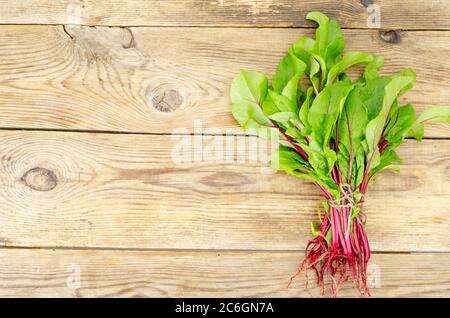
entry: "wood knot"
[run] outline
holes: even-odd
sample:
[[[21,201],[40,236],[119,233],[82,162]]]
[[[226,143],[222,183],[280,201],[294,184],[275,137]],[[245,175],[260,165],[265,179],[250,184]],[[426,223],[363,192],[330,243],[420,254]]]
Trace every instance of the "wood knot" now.
[[[123,48],[128,49],[135,48],[136,46],[136,44],[134,34],[130,28],[128,27],[123,27],[128,33],[130,38],[128,43],[122,45]]]
[[[380,39],[387,43],[396,44],[400,43],[401,39],[400,32],[396,30],[390,30],[386,31],[379,31],[379,35]]]
[[[368,6],[373,4],[373,0],[360,0],[360,2],[363,6],[367,8]]]
[[[181,95],[177,90],[173,89],[168,89],[163,91],[155,93],[151,98],[152,103],[153,107],[159,111],[164,112],[171,112],[179,108],[183,104],[183,99]]]
[[[23,176],[21,180],[25,185],[34,190],[39,191],[51,191],[57,186],[58,182],[57,176],[53,172],[49,170],[44,168],[37,167],[27,171]]]

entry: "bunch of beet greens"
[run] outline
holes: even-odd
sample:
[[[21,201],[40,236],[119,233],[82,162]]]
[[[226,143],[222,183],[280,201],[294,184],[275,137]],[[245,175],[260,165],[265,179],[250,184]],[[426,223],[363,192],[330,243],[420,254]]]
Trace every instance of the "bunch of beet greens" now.
[[[233,79],[231,90],[232,111],[235,118],[247,133],[277,141],[281,144],[272,157],[272,167],[291,175],[311,180],[324,195],[323,205],[325,212],[320,218],[320,227],[311,226],[313,237],[307,245],[305,258],[293,278],[303,271],[314,270],[320,290],[323,295],[326,275],[330,278],[331,292],[334,297],[340,285],[350,277],[359,295],[370,295],[367,285],[366,270],[371,253],[365,226],[366,219],[362,209],[368,183],[377,172],[389,168],[397,169],[396,164],[400,159],[394,150],[403,142],[405,137],[411,137],[421,140],[423,133],[423,122],[428,121],[450,122],[450,107],[430,107],[417,118],[412,104],[399,105],[399,97],[412,88],[416,75],[410,68],[390,76],[380,76],[378,72],[383,64],[383,58],[360,52],[349,52],[342,54],[344,47],[344,38],[338,23],[319,12],[310,12],[306,18],[318,23],[315,39],[303,36],[291,46],[279,65],[270,85],[262,73],[243,71]],[[364,65],[364,70],[359,78],[351,80],[344,72],[355,64]]]

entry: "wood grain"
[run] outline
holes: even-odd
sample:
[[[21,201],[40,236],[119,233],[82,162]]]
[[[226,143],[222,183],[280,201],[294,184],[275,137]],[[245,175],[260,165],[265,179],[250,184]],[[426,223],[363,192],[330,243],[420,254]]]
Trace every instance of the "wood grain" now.
[[[7,127],[135,132],[171,133],[174,129],[184,127],[192,132],[194,120],[201,120],[204,128],[238,128],[230,112],[229,88],[232,78],[242,69],[253,69],[272,75],[279,60],[290,45],[302,34],[312,35],[312,30],[298,29],[220,29],[198,28],[67,28],[65,33],[62,26],[2,26],[0,32],[3,44],[0,49],[0,127]],[[402,99],[416,105],[422,111],[427,104],[448,105],[450,98],[450,82],[442,80],[450,75],[450,32],[401,32],[399,44],[385,42],[376,30],[346,30],[347,50],[361,50],[384,55],[386,62],[385,75],[406,67],[414,67],[418,78],[415,88]],[[427,137],[450,137],[450,127],[443,124],[430,124],[425,132]]]
[[[286,290],[286,281],[295,270],[310,234],[309,223],[315,219],[319,193],[310,183],[267,170],[267,149],[252,150],[257,138],[244,136],[230,114],[229,84],[239,69],[253,69],[272,75],[285,50],[301,35],[313,36],[312,24],[304,19],[308,11],[319,10],[338,20],[344,29],[347,50],[361,50],[385,56],[385,75],[410,66],[418,73],[416,88],[401,100],[415,104],[419,111],[431,105],[449,105],[450,45],[450,7],[445,0],[418,1],[414,0],[313,0],[299,1],[277,0],[94,0],[0,0],[0,246],[0,280],[0,297],[309,297],[301,282]],[[450,225],[450,139],[450,127],[442,124],[430,124],[425,137],[445,140],[407,141],[399,153],[405,159],[401,173],[383,172],[370,187],[365,208],[368,218],[368,233],[374,253],[368,277],[381,285],[371,290],[376,297],[450,297],[450,243],[447,236]],[[372,29],[367,21],[372,3],[380,7],[382,30]],[[344,297],[355,296],[350,283],[339,294]],[[80,286],[71,280],[80,272]]]
[[[304,278],[298,279],[291,288],[286,289],[286,282],[295,270],[302,253],[194,252],[107,251],[85,251],[0,249],[0,297],[7,297],[307,297],[320,295],[317,288],[310,288],[309,293],[304,291]],[[372,258],[368,272],[369,281],[372,285],[372,292],[374,297],[450,297],[450,274],[447,269],[450,265],[450,255],[446,254],[427,255],[375,254]],[[355,297],[352,286],[349,282],[340,289],[339,297]]]
[[[300,1],[282,0],[131,0],[124,1],[116,0],[61,0],[57,1],[47,0],[0,0],[0,22],[6,24],[66,24],[140,26],[203,26],[298,27],[313,26],[304,19],[308,11],[319,10],[336,19],[346,28],[367,28],[373,25],[366,22],[374,10],[368,5],[373,4],[379,6],[381,17],[381,29],[450,29],[450,9],[446,0],[430,0],[426,1],[408,0],[338,0],[304,0]]]
[[[274,174],[267,171],[264,155],[260,161],[252,160],[254,152],[250,150],[250,142],[257,139],[252,137],[218,137],[224,139],[213,139],[209,136],[159,136],[24,131],[24,132],[0,132],[0,207],[0,240],[4,246],[35,246],[205,249],[302,250],[310,236],[310,222],[315,220],[320,197],[318,192],[310,183],[282,174]],[[446,140],[428,140],[418,144],[408,140],[399,153],[405,160],[400,174],[383,172],[369,189],[366,208],[368,219],[368,234],[374,251],[450,251],[448,232],[450,221],[450,177],[449,158],[450,142]],[[225,157],[218,157],[219,151],[211,151],[211,146],[223,144]],[[245,146],[239,152],[231,148],[230,144]],[[180,147],[181,142],[191,142],[189,147]],[[180,162],[180,157],[190,162]],[[198,148],[198,139],[203,145]]]

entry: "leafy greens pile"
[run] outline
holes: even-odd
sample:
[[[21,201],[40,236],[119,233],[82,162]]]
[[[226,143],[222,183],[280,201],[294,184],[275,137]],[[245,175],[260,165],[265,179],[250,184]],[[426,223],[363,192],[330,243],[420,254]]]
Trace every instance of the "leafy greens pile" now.
[[[401,160],[394,150],[409,136],[421,141],[425,121],[444,122],[450,123],[450,107],[430,107],[417,118],[412,104],[399,105],[399,97],[412,88],[416,78],[414,71],[408,68],[390,76],[379,76],[379,70],[383,65],[383,57],[360,52],[348,52],[344,54],[344,38],[338,23],[319,12],[311,12],[305,17],[318,23],[315,39],[302,36],[290,48],[279,64],[270,86],[268,80],[262,73],[243,71],[233,79],[231,88],[232,114],[247,133],[280,142],[280,146],[272,156],[272,166],[291,175],[311,180],[324,195],[323,205],[325,213],[319,215],[321,223],[317,230],[311,222],[311,229],[314,237],[306,246],[306,257],[291,280],[303,271],[312,270],[316,273],[318,284],[323,295],[326,275],[330,277],[331,290],[334,297],[340,285],[350,277],[359,295],[370,295],[367,285],[366,270],[370,255],[370,248],[365,229],[366,218],[362,211],[362,207],[368,183],[377,172],[389,168],[398,169],[396,164]],[[360,78],[352,80],[344,73],[347,69],[357,64],[365,66]]]

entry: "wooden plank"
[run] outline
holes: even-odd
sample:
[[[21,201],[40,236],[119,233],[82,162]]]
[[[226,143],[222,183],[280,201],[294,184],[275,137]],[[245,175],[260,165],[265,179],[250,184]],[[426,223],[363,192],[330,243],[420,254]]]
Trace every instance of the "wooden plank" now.
[[[381,28],[408,29],[450,29],[450,10],[448,4],[445,0],[431,0],[427,1],[407,0],[358,0],[304,0],[300,1],[278,0],[169,0],[162,1],[154,0],[61,0],[57,1],[47,0],[18,0],[14,1],[6,0],[0,0],[1,24],[66,24],[138,26],[199,26],[302,27],[313,26],[304,19],[308,11],[319,10],[338,20],[344,28],[363,28],[374,27],[370,22],[375,10],[379,8]],[[376,9],[371,5],[376,4]]]
[[[301,253],[169,252],[134,251],[99,251],[0,249],[0,297],[7,297],[306,297],[319,295],[317,288],[312,288],[305,293],[303,277],[287,290],[286,284],[302,256]],[[372,287],[371,291],[375,297],[450,297],[450,275],[447,269],[450,265],[450,255],[446,254],[424,255],[374,254],[369,266],[368,277]],[[340,290],[339,297],[355,297],[351,283],[346,283]]]
[[[286,175],[269,173],[265,168],[264,155],[260,161],[250,159],[255,155],[250,149],[250,142],[257,139],[252,137],[219,137],[215,139],[209,136],[160,136],[48,132],[24,132],[0,132],[0,240],[4,246],[35,246],[218,249],[302,250],[310,236],[310,222],[316,220],[316,209],[320,200],[319,192],[309,183]],[[377,251],[450,251],[448,232],[450,221],[450,171],[448,167],[450,144],[449,140],[427,140],[419,144],[409,140],[400,150],[401,157],[405,159],[401,174],[383,172],[369,190],[367,199],[368,233],[373,249]],[[210,152],[213,144],[223,144],[226,160],[218,151]],[[231,144],[244,146],[237,157]],[[180,163],[179,155],[189,155],[190,162]],[[199,139],[203,147],[196,146]]]
[[[66,28],[66,34],[61,26],[2,26],[0,32],[3,44],[0,48],[0,127],[5,127],[170,133],[176,128],[183,127],[193,130],[193,120],[201,120],[204,127],[238,128],[230,112],[229,88],[232,78],[242,69],[251,69],[273,74],[279,60],[290,45],[301,35],[312,34],[312,30],[286,29],[220,29],[198,28]],[[430,104],[447,105],[450,99],[450,82],[441,80],[450,75],[450,32],[399,32],[400,44],[390,44],[381,39],[377,30],[347,30],[347,50],[361,50],[384,55],[386,59],[385,75],[406,67],[414,67],[418,77],[416,87],[404,97],[402,101],[414,103],[420,110]],[[427,137],[450,137],[450,127],[443,124],[430,124],[426,132]]]

